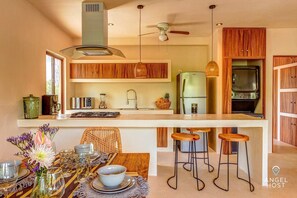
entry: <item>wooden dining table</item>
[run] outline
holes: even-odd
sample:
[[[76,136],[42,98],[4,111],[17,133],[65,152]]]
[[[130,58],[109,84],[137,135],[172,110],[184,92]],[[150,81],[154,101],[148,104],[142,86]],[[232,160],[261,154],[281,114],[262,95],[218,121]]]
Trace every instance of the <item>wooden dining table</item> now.
[[[92,166],[90,172],[94,173],[98,170],[97,169],[103,166],[108,165],[116,164],[126,166],[127,170],[126,174],[132,176],[141,176],[146,180],[148,179],[149,161],[150,157],[149,153],[115,153],[109,155],[109,160],[108,158],[107,163],[103,163],[93,167]],[[69,177],[65,178],[65,192],[63,196],[63,198],[70,198],[74,197],[73,192],[75,191],[79,184],[76,179],[76,174],[74,173]],[[27,188],[26,188],[19,192],[11,193],[10,193],[8,197],[14,198],[16,197],[20,198],[24,198],[29,197],[32,191],[33,185]]]

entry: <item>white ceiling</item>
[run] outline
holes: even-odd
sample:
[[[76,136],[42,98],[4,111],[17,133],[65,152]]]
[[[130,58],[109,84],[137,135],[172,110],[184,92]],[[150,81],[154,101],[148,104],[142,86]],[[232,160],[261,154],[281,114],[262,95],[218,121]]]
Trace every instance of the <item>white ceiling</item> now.
[[[148,28],[147,25],[153,25],[160,22],[181,23],[195,22],[196,24],[192,25],[188,25],[171,27],[171,30],[189,31],[191,36],[209,36],[211,32],[210,28],[211,12],[208,7],[212,4],[218,5],[214,12],[214,23],[220,22],[224,23],[223,27],[256,27],[279,28],[297,28],[297,0],[101,0],[105,5],[108,10],[108,22],[114,24],[114,26],[109,26],[108,37],[138,37],[139,11],[136,6],[140,4],[145,6],[142,11],[142,33],[155,32],[157,28]],[[82,0],[27,0],[49,19],[72,37],[77,38],[81,38],[81,4]],[[157,34],[147,35],[148,36],[157,36]],[[177,36],[172,34],[169,36]]]

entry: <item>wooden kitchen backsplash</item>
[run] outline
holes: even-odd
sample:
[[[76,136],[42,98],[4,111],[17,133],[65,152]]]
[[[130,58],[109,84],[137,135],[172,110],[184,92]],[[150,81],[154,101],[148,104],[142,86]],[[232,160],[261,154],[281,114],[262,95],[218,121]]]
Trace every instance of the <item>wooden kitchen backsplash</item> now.
[[[119,78],[130,79],[134,79],[135,77],[134,70],[136,63],[70,63],[70,78],[73,79],[115,79]],[[147,74],[146,78],[157,78],[164,79],[168,78],[168,63],[143,63],[146,64]]]

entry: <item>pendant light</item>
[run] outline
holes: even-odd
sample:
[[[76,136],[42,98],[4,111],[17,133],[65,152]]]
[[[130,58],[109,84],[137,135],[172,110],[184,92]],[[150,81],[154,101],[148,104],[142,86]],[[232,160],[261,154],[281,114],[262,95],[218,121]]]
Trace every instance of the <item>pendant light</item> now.
[[[211,9],[211,29],[212,43],[211,60],[207,65],[206,68],[205,72],[207,77],[215,77],[219,76],[219,69],[218,65],[213,59],[213,47],[214,49],[213,42],[213,9],[217,8],[216,7],[216,5],[211,5],[210,4],[209,9]]]
[[[138,5],[137,7],[139,10],[139,36],[138,34],[139,38],[139,62],[135,65],[134,70],[134,74],[135,78],[146,78],[147,76],[147,69],[145,64],[141,62],[141,47],[142,49],[141,42],[141,10],[142,10],[144,6],[142,5]]]

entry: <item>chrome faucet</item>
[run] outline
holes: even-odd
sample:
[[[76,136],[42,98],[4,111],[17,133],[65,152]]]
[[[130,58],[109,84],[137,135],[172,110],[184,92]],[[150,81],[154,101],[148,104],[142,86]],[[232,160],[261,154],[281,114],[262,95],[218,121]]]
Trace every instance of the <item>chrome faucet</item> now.
[[[128,105],[130,100],[134,100],[135,102],[135,109],[139,109],[137,107],[137,94],[135,90],[134,89],[130,89],[128,90],[127,91],[127,105]],[[129,93],[130,91],[134,92],[134,98],[129,98]]]

